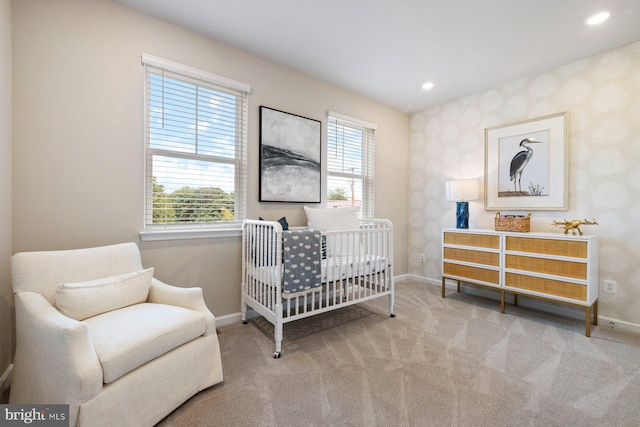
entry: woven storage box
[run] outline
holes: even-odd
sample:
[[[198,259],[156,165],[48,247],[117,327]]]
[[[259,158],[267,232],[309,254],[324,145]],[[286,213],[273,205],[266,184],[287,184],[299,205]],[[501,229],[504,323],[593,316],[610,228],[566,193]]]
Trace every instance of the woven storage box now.
[[[497,231],[530,232],[530,221],[531,213],[529,213],[524,217],[501,217],[498,211],[495,218],[495,230]]]

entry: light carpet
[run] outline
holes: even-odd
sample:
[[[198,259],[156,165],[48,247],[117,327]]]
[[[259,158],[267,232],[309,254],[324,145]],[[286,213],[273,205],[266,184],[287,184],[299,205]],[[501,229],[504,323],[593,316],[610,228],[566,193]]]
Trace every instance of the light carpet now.
[[[284,325],[283,357],[274,360],[273,326],[261,318],[252,319],[248,325],[236,324],[221,328],[220,340],[225,382],[199,393],[157,425],[163,427],[200,426],[572,426],[640,426],[640,334],[606,326],[592,327],[591,339],[584,336],[584,321],[521,307],[507,306],[507,314],[500,314],[499,302],[449,290],[445,299],[441,299],[439,287],[411,281],[396,282],[396,318],[389,318],[387,297]]]

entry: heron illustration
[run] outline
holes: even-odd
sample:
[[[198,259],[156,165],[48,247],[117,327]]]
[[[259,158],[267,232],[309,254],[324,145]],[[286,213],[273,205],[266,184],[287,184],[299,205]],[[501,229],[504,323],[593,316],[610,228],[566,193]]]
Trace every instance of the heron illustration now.
[[[537,141],[533,138],[525,138],[520,142],[519,146],[525,148],[525,150],[519,151],[512,159],[510,165],[510,180],[514,182],[514,191],[518,192],[516,185],[517,180],[517,186],[520,187],[520,192],[522,192],[521,187],[521,177],[522,173],[529,162],[533,154],[533,149],[527,145],[533,143],[539,143],[542,141]]]

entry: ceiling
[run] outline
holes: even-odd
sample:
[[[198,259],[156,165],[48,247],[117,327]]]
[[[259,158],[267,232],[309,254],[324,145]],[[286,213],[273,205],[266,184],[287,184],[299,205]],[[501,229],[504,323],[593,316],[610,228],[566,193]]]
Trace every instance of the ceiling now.
[[[308,0],[113,0],[118,3],[201,34],[372,99],[401,111],[410,113],[494,87],[500,84],[540,72],[629,43],[640,40],[640,0]],[[597,27],[587,26],[584,21],[593,13],[608,9],[611,18]],[[427,91],[420,87],[427,81],[434,82],[434,88]]]

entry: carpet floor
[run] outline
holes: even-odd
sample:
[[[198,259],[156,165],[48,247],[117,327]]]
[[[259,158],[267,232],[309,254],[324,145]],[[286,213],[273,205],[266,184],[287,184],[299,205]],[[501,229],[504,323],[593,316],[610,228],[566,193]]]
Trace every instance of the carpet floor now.
[[[208,426],[585,426],[640,426],[640,333],[607,326],[592,326],[591,338],[584,337],[584,321],[509,304],[506,315],[500,313],[498,301],[449,290],[445,299],[441,299],[439,287],[411,281],[396,282],[395,318],[390,318],[386,297],[284,325],[282,358],[274,359],[273,326],[259,317],[250,321],[248,325],[236,324],[219,329],[225,382],[198,393],[159,423],[159,427]]]

